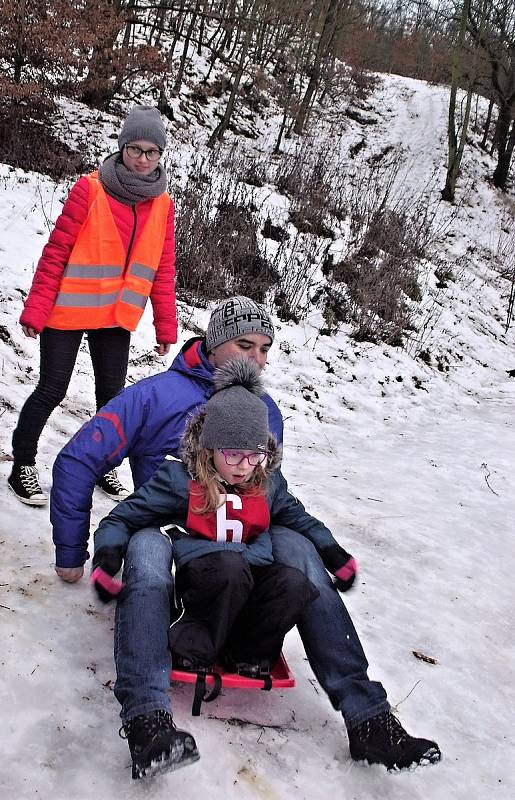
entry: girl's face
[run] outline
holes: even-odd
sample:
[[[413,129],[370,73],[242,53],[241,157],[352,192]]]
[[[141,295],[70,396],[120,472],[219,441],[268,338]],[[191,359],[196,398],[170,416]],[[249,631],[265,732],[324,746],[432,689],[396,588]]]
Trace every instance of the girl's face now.
[[[255,455],[254,451],[250,450],[233,450],[227,449],[223,452],[217,449],[213,451],[213,460],[216,470],[223,480],[232,485],[238,485],[246,483],[251,477],[256,467],[251,465],[246,457]],[[240,459],[240,463],[235,463],[235,465],[228,465],[227,460],[232,464]]]
[[[147,140],[136,140],[123,147],[122,154],[123,163],[127,169],[134,173],[146,176],[155,170],[159,162],[159,150],[155,144]],[[148,150],[152,160],[148,160],[145,154]],[[138,150],[141,151],[138,156]]]

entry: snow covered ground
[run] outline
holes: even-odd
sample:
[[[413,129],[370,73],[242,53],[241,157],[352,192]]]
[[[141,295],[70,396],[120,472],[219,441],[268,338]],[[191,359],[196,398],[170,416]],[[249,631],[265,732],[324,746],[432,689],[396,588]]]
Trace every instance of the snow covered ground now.
[[[507,285],[490,266],[504,227],[513,228],[505,200],[482,181],[488,168],[468,161],[466,179],[478,188],[465,194],[463,208],[444,247],[447,257],[469,256],[465,267],[446,291],[429,284],[427,302],[435,310],[424,343],[433,355],[432,366],[399,349],[352,342],[345,331],[332,338],[317,335],[320,319],[316,311],[300,326],[280,324],[265,378],[286,419],[284,474],[310,511],[323,519],[361,564],[360,582],[344,598],[361,636],[374,678],[382,680],[408,731],[438,740],[444,760],[435,767],[392,775],[380,767],[365,767],[350,761],[343,719],[333,711],[312,675],[296,632],[289,635],[285,650],[297,680],[297,688],[274,693],[228,692],[191,719],[191,687],[173,688],[175,721],[195,734],[201,755],[199,763],[150,782],[131,782],[128,746],[117,736],[118,706],[112,692],[114,673],[112,654],[113,609],[100,607],[86,582],[66,586],[55,577],[48,510],[24,508],[5,488],[0,513],[0,697],[1,719],[0,797],[63,800],[179,797],[183,800],[321,798],[408,800],[494,800],[514,797],[515,639],[514,635],[515,381],[505,371],[515,368],[514,332],[503,333]],[[32,389],[37,371],[37,344],[24,338],[16,321],[38,257],[65,190],[45,178],[0,166],[0,417],[0,480],[9,474],[10,438],[20,407]],[[414,181],[422,183],[441,159],[446,96],[443,88],[392,77],[378,91],[377,111],[386,123],[369,135],[369,152],[391,142],[420,158]],[[82,351],[67,399],[50,420],[41,440],[39,463],[43,485],[49,489],[51,463],[57,451],[93,409],[91,372],[87,352]],[[148,315],[134,339],[130,380],[151,374],[170,363],[151,356],[153,330]],[[181,308],[181,343],[188,338],[187,319],[205,327],[209,312]],[[94,523],[111,505],[98,494],[94,506]],[[415,658],[413,650],[438,660],[435,665]],[[128,468],[123,464],[121,476],[129,484]],[[349,140],[359,132],[349,127]]]

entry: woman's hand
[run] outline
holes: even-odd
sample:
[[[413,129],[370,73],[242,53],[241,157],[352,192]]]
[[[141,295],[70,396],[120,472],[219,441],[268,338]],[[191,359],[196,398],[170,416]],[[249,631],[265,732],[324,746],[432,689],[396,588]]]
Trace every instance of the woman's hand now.
[[[154,348],[154,349],[159,356],[164,356],[168,354],[171,346],[170,343],[158,343]]]
[[[25,336],[31,338],[35,339],[39,336],[38,331],[31,327],[29,326],[23,325],[21,326]]]

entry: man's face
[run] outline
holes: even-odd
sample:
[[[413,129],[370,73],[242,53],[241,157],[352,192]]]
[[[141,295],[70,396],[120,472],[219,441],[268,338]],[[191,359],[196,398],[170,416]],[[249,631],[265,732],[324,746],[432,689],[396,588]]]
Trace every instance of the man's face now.
[[[248,333],[237,337],[214,348],[210,353],[208,358],[211,364],[216,368],[223,366],[229,360],[237,358],[254,361],[262,371],[267,361],[267,355],[272,343],[269,337],[263,334],[253,333]]]

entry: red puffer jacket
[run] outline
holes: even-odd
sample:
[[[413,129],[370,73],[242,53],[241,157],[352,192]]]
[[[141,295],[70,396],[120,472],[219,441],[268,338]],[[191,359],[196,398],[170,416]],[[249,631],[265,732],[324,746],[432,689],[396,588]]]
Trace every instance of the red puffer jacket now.
[[[63,272],[81,228],[87,217],[89,187],[87,177],[81,177],[73,186],[38,263],[30,291],[20,318],[20,323],[41,332],[45,326],[56,299]],[[168,215],[166,234],[163,251],[150,296],[153,308],[157,343],[175,343],[177,339],[177,323],[174,282],[175,270],[174,226],[174,207],[172,201]],[[132,207],[121,203],[107,194],[109,205],[126,251],[135,244],[148,218],[152,200],[145,200]]]

